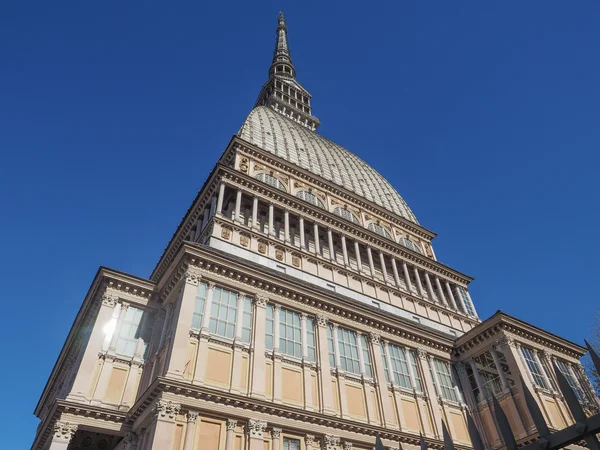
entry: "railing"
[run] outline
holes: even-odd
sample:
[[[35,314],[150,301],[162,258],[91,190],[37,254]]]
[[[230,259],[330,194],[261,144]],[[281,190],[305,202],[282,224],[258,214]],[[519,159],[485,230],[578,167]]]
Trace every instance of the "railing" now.
[[[557,450],[572,444],[581,443],[591,450],[600,450],[600,443],[596,436],[600,431],[600,413],[587,417],[575,393],[562,373],[553,361],[553,367],[561,393],[575,421],[573,425],[558,431],[551,433],[537,402],[521,378],[522,389],[527,407],[539,435],[539,439],[529,444],[519,447],[508,420],[497,399],[493,396],[493,405],[494,413],[500,434],[506,450]],[[486,450],[480,434],[470,413],[466,411],[468,430],[474,450]],[[442,427],[444,446],[444,450],[456,450],[445,424],[442,420]],[[600,358],[586,340],[586,344],[596,370],[600,372]],[[376,442],[376,450],[386,450],[378,436]],[[421,450],[428,450],[425,440],[421,435],[420,444]]]

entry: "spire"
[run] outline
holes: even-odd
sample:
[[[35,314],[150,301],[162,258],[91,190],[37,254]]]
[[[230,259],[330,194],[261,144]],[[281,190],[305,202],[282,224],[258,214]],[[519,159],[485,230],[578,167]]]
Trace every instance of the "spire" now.
[[[283,12],[279,12],[278,24],[273,60],[269,70],[269,78],[263,86],[254,107],[266,106],[314,131],[320,124],[319,120],[313,116],[310,103],[311,95],[296,79],[296,70],[292,63],[288,42],[286,21]]]
[[[277,65],[283,65],[284,70],[282,74],[284,76],[289,76],[295,79],[295,69],[292,63],[288,44],[287,33],[287,29],[283,11],[279,12],[278,26],[276,32],[276,40],[273,61],[269,71],[269,76],[272,76]]]

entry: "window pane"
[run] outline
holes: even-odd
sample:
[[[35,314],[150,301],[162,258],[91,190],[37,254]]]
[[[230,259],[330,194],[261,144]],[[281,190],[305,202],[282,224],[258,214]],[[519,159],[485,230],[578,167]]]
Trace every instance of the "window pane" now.
[[[237,293],[220,288],[215,288],[214,291],[211,309],[210,326],[210,332],[219,336],[233,339],[235,332],[235,325],[237,314]]]

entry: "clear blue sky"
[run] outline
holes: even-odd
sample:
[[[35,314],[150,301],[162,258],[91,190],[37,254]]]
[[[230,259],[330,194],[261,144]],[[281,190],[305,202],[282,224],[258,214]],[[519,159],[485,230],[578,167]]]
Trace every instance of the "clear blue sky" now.
[[[600,80],[600,5],[596,2],[533,1],[523,2],[265,2],[106,2],[4,2],[0,9],[0,205],[2,306],[0,320],[4,365],[0,375],[5,407],[0,410],[0,422],[12,431],[2,437],[7,449],[29,449],[37,423],[32,412],[76,313],[99,265],[147,277],[211,168],[252,107],[271,62],[278,10],[285,9],[293,59],[301,83],[313,94],[313,110],[323,123],[319,132],[364,158],[392,182],[424,225],[439,234],[434,243],[439,260],[477,278],[470,286],[480,315],[485,318],[500,309],[579,343],[588,334],[598,303],[597,255],[600,250],[598,197]]]

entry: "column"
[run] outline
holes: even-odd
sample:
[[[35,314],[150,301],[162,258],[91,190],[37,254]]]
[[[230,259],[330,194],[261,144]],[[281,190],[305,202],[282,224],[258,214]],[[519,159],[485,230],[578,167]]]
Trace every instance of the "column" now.
[[[497,352],[493,346],[490,350],[490,352],[494,361],[494,363],[498,372],[503,390],[505,390],[509,389],[509,386],[507,381],[506,376],[503,370],[497,354]]]
[[[251,225],[253,229],[257,229],[258,227],[258,196],[255,195],[253,198],[252,211],[252,223]]]
[[[225,446],[225,450],[234,450],[235,438],[235,428],[237,424],[237,420],[233,419],[228,419],[226,423],[226,431]]]
[[[323,438],[322,445],[322,449],[325,450],[339,450],[340,442],[340,438],[336,436],[330,435],[324,435]]]
[[[175,419],[180,410],[180,405],[164,400],[158,400],[154,406],[152,422],[149,432],[148,441],[148,449],[168,449],[172,448],[175,434]]]
[[[215,196],[211,197],[210,210],[210,216],[209,218],[213,216],[216,213],[217,209],[217,198],[218,197]]]
[[[414,273],[417,285],[417,289],[420,296],[423,297],[424,297],[424,290],[421,281],[418,269],[416,268],[418,267],[414,267]]]
[[[386,428],[397,428],[394,422],[394,413],[389,395],[388,388],[385,376],[385,370],[382,357],[381,359],[380,336],[374,333],[370,333],[371,354],[373,357],[373,361],[376,377],[378,382],[377,385],[380,391],[381,404],[383,413],[382,422]]]
[[[461,287],[457,286],[456,287],[456,297],[453,297],[458,300],[458,302],[455,302],[460,305],[462,309],[462,311],[468,314],[464,299],[463,299],[461,294],[460,291]]]
[[[367,246],[367,251],[370,273],[372,277],[375,277],[375,270],[373,260],[371,247],[369,246]]]
[[[387,269],[386,267],[384,255],[382,251],[380,251],[379,254],[380,263],[382,272],[382,275],[384,283],[386,283],[388,282],[388,278]]]
[[[275,303],[274,308],[274,315],[273,360],[273,401],[276,403],[282,403],[282,360],[280,352],[280,321],[281,305]]]
[[[424,272],[426,283],[428,294],[429,299],[433,302],[436,302],[436,298],[431,282],[428,272]]]
[[[344,265],[347,266],[349,265],[348,252],[347,248],[347,244],[345,235],[341,235],[342,248]]]
[[[249,443],[248,450],[264,450],[264,432],[267,426],[266,422],[258,420],[250,419],[248,423],[248,439]]]
[[[236,193],[235,214],[234,220],[239,223],[241,223],[240,217],[240,213],[242,196],[242,190],[238,189]]]
[[[314,239],[315,253],[318,254],[320,253],[319,232],[319,228],[317,223],[315,221],[314,226]]]
[[[269,203],[268,222],[268,234],[271,236],[275,235],[274,230],[274,207],[273,202]]]
[[[219,190],[216,208],[216,213],[218,214],[222,214],[223,202],[224,202],[225,186],[225,185],[222,181],[219,186]]]
[[[329,256],[330,259],[333,260],[335,259],[335,255],[334,248],[332,232],[331,228],[328,228],[327,232],[328,236]]]
[[[314,449],[315,441],[315,436],[313,435],[307,434],[304,439],[305,446],[305,450],[316,450],[318,449]]]
[[[472,300],[469,292],[468,289],[465,289],[466,296],[468,297],[470,304],[470,305],[474,312],[475,316],[479,317],[478,316],[477,311],[476,312],[475,306]]]
[[[236,392],[241,392],[241,384],[242,377],[246,375],[241,371],[242,363],[242,349],[244,346],[242,342],[242,332],[243,318],[245,295],[239,292],[237,295],[236,316],[233,352],[233,356],[231,389],[229,390]]]
[[[333,329],[332,331],[334,350],[336,369],[339,370],[341,369],[341,363],[339,351],[339,337],[338,333],[339,327],[337,323],[335,323],[331,325]]]
[[[270,447],[274,450],[279,450],[281,449],[281,445],[280,440],[282,429],[280,428],[272,428],[271,434],[272,442],[272,447]]]
[[[407,290],[412,293],[412,285],[409,273],[408,268],[405,261],[402,261],[402,267],[406,286]]]
[[[321,406],[323,413],[336,415],[334,407],[333,394],[331,379],[331,370],[329,360],[329,355],[327,335],[328,320],[326,316],[318,315],[317,318],[317,330],[318,332],[317,341],[319,356],[319,363],[318,367],[321,384],[323,404]]]
[[[355,256],[357,264],[357,270],[360,274],[362,271],[362,263],[360,254],[360,250],[358,241],[355,240],[354,242]]]
[[[291,242],[290,241],[290,229],[289,214],[289,210],[286,208],[284,211],[284,241],[287,243]]]
[[[202,324],[199,339],[196,368],[193,381],[193,384],[204,384],[204,376],[206,369],[208,353],[208,347],[210,331],[209,332],[210,317],[215,286],[215,282],[209,281],[207,283],[207,290],[203,314]]]
[[[304,405],[306,410],[313,410],[312,385],[311,367],[308,361],[308,350],[307,341],[308,337],[307,328],[307,313],[300,313],[301,325],[302,358],[303,381],[304,391]]]
[[[392,267],[394,280],[396,284],[397,287],[400,288],[400,282],[398,270],[396,260],[393,256],[391,259],[391,261]]]
[[[362,333],[360,332],[356,332],[357,340],[357,347],[360,370],[360,373],[363,378],[365,375],[365,363],[363,355],[362,342]]]
[[[210,207],[205,207],[203,217],[201,228],[203,231],[206,226],[210,216]]]
[[[67,400],[73,400],[81,402],[85,402],[89,401],[88,395],[91,385],[91,380],[89,374],[93,373],[94,369],[98,363],[98,354],[102,349],[105,338],[104,327],[111,321],[118,299],[116,295],[105,292],[102,296],[95,299],[94,302],[99,305],[99,309],[81,361],[72,387],[67,397]]]
[[[300,245],[301,249],[305,249],[305,234],[304,221],[304,217],[302,216],[300,216],[299,221]]]
[[[308,358],[307,335],[307,314],[305,313],[301,313],[300,315],[301,327],[301,332],[302,352],[302,356],[303,360],[307,358]]]
[[[77,430],[77,425],[62,421],[56,421],[54,425],[53,431],[53,435],[49,450],[67,450],[68,446]]]
[[[255,298],[256,307],[254,312],[256,316],[253,342],[254,344],[252,363],[252,379],[251,396],[258,398],[265,399],[265,381],[266,369],[265,346],[266,316],[266,311],[267,297],[258,294]]]
[[[474,359],[469,359],[468,362],[474,375],[475,380],[477,386],[480,393],[480,398],[475,398],[476,402],[479,402],[484,400],[488,398],[488,396],[483,384],[481,377],[476,366],[476,363],[472,360]]]
[[[449,283],[446,280],[445,285],[447,291],[448,297],[450,301],[450,305],[453,309],[457,310],[458,308],[453,294]]]
[[[194,446],[195,428],[196,423],[199,413],[194,411],[188,411],[186,415],[187,426],[186,427],[183,446],[183,450],[193,450]]]
[[[433,417],[433,432],[435,438],[442,438],[441,424],[442,418],[440,407],[439,397],[436,393],[434,384],[434,380],[431,373],[435,374],[435,370],[429,370],[429,354],[423,349],[417,349],[418,358],[422,368],[421,372],[423,377],[422,379],[426,388],[429,399],[431,410]]]
[[[116,326],[113,333],[108,351],[111,354],[115,354],[117,344],[119,337],[120,332],[123,324],[126,312],[130,304],[126,302],[121,302],[119,314]]]
[[[197,241],[198,237],[200,234],[202,227],[202,219],[201,217],[197,220],[196,225],[196,227],[194,231],[193,235],[191,235],[192,239],[193,242]]]
[[[448,303],[443,292],[443,290],[439,279],[436,275],[435,278],[435,282],[437,290],[441,299],[441,303],[446,304],[444,305],[448,306]]]
[[[407,363],[409,376],[413,390],[413,391],[417,392],[417,387],[415,379],[415,375],[413,371],[413,367],[411,363],[410,353],[410,349],[406,348],[408,347],[403,347],[402,349],[404,353],[405,359]]]

